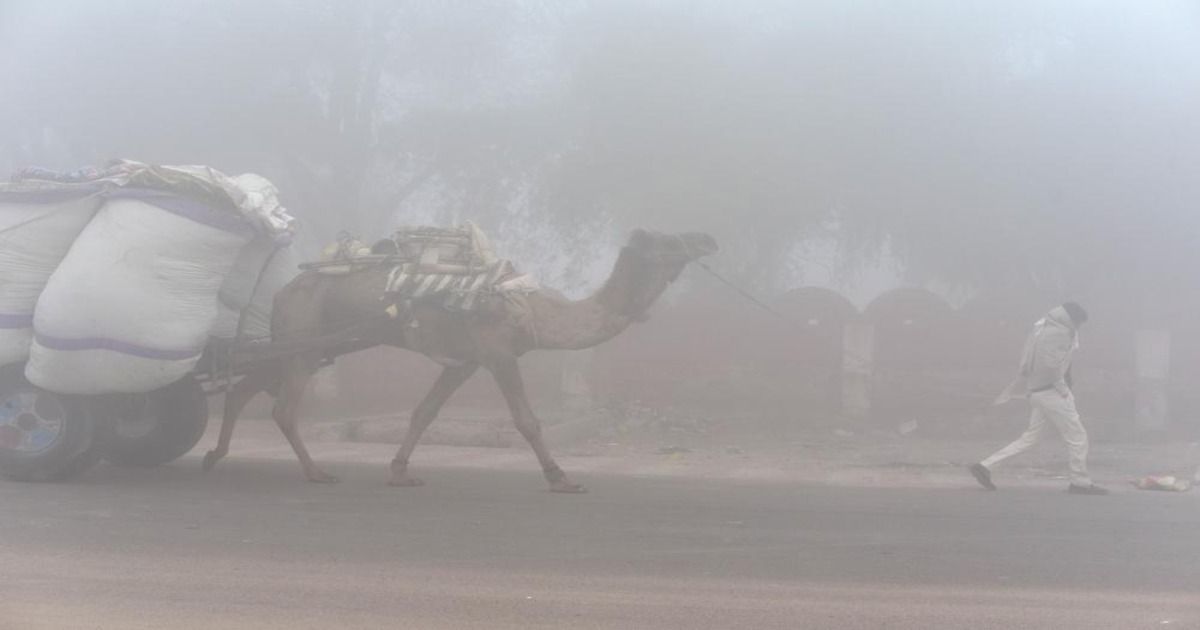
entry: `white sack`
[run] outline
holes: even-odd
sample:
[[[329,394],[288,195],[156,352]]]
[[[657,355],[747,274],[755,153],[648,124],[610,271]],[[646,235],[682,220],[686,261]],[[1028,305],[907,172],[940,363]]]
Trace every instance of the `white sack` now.
[[[32,194],[24,195],[0,194],[0,366],[23,362],[28,356],[34,310],[39,294],[75,239],[99,207],[102,199],[85,189],[65,187],[57,190],[48,190],[45,195]]]
[[[52,392],[75,394],[152,391],[184,377],[198,361],[217,317],[218,293],[240,252],[253,236],[252,228],[238,215],[185,198],[141,191],[141,198],[110,198],[81,234],[47,284],[38,301],[34,318],[35,336],[25,374],[31,382]]]
[[[242,252],[219,293],[219,315],[211,336],[222,339],[235,339],[238,335],[239,318],[243,318],[241,331],[243,340],[259,341],[268,339],[270,334],[270,320],[274,296],[300,272],[296,255],[290,246],[278,246],[265,236],[258,236]]]

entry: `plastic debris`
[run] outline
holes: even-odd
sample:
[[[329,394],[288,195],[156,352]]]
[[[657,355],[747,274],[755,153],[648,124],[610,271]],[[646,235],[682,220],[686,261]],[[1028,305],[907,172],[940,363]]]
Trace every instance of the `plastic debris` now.
[[[1185,492],[1190,490],[1193,484],[1191,481],[1171,475],[1161,475],[1157,476],[1147,476],[1133,482],[1136,487],[1142,490]]]
[[[914,420],[903,423],[897,429],[900,435],[908,435],[914,433],[919,427],[918,422]]]

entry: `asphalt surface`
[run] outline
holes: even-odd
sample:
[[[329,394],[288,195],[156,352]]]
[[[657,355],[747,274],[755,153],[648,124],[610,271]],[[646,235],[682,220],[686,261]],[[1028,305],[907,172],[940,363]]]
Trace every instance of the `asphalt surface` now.
[[[1081,497],[1042,487],[987,493],[971,487],[881,488],[702,480],[588,473],[578,476],[592,491],[582,496],[551,495],[536,472],[454,467],[420,469],[429,486],[412,489],[389,489],[379,463],[332,462],[343,483],[326,487],[303,482],[292,460],[235,457],[205,476],[193,456],[151,471],[101,467],[80,483],[49,485],[0,484],[0,629],[268,628],[938,628],[1071,629],[1200,628],[1200,495],[1124,491],[1109,497]]]

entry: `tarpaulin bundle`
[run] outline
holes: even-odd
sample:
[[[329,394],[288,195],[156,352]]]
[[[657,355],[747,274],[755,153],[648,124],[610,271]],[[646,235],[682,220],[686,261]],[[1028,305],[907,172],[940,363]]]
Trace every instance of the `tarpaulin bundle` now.
[[[31,168],[17,174],[12,184],[0,185],[0,203],[25,203],[21,208],[0,205],[0,227],[11,223],[14,240],[37,243],[43,258],[21,292],[23,311],[14,310],[10,325],[25,324],[26,376],[37,386],[61,393],[86,394],[151,391],[180,379],[194,367],[211,335],[217,331],[222,310],[238,312],[257,309],[255,330],[269,317],[251,289],[259,285],[259,275],[273,260],[290,261],[290,255],[276,256],[290,241],[297,225],[279,203],[276,189],[267,179],[251,174],[231,177],[204,166],[156,166],[123,160],[98,168],[58,174]],[[0,280],[20,274],[21,267],[0,255]],[[21,361],[25,351],[12,342],[4,363]],[[21,222],[21,214],[40,213],[41,220]],[[4,291],[0,289],[0,307],[4,307]]]
[[[33,320],[36,303],[48,280],[80,233],[99,209],[103,201],[98,186],[76,184],[64,185],[39,183],[0,185],[0,365],[23,362],[27,356],[33,332]]]

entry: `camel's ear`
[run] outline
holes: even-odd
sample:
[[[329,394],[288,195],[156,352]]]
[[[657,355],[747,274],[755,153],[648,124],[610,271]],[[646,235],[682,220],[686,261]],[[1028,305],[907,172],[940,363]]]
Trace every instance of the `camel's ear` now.
[[[629,246],[638,249],[649,249],[652,245],[654,240],[651,233],[643,229],[634,229],[631,235],[629,243]]]

